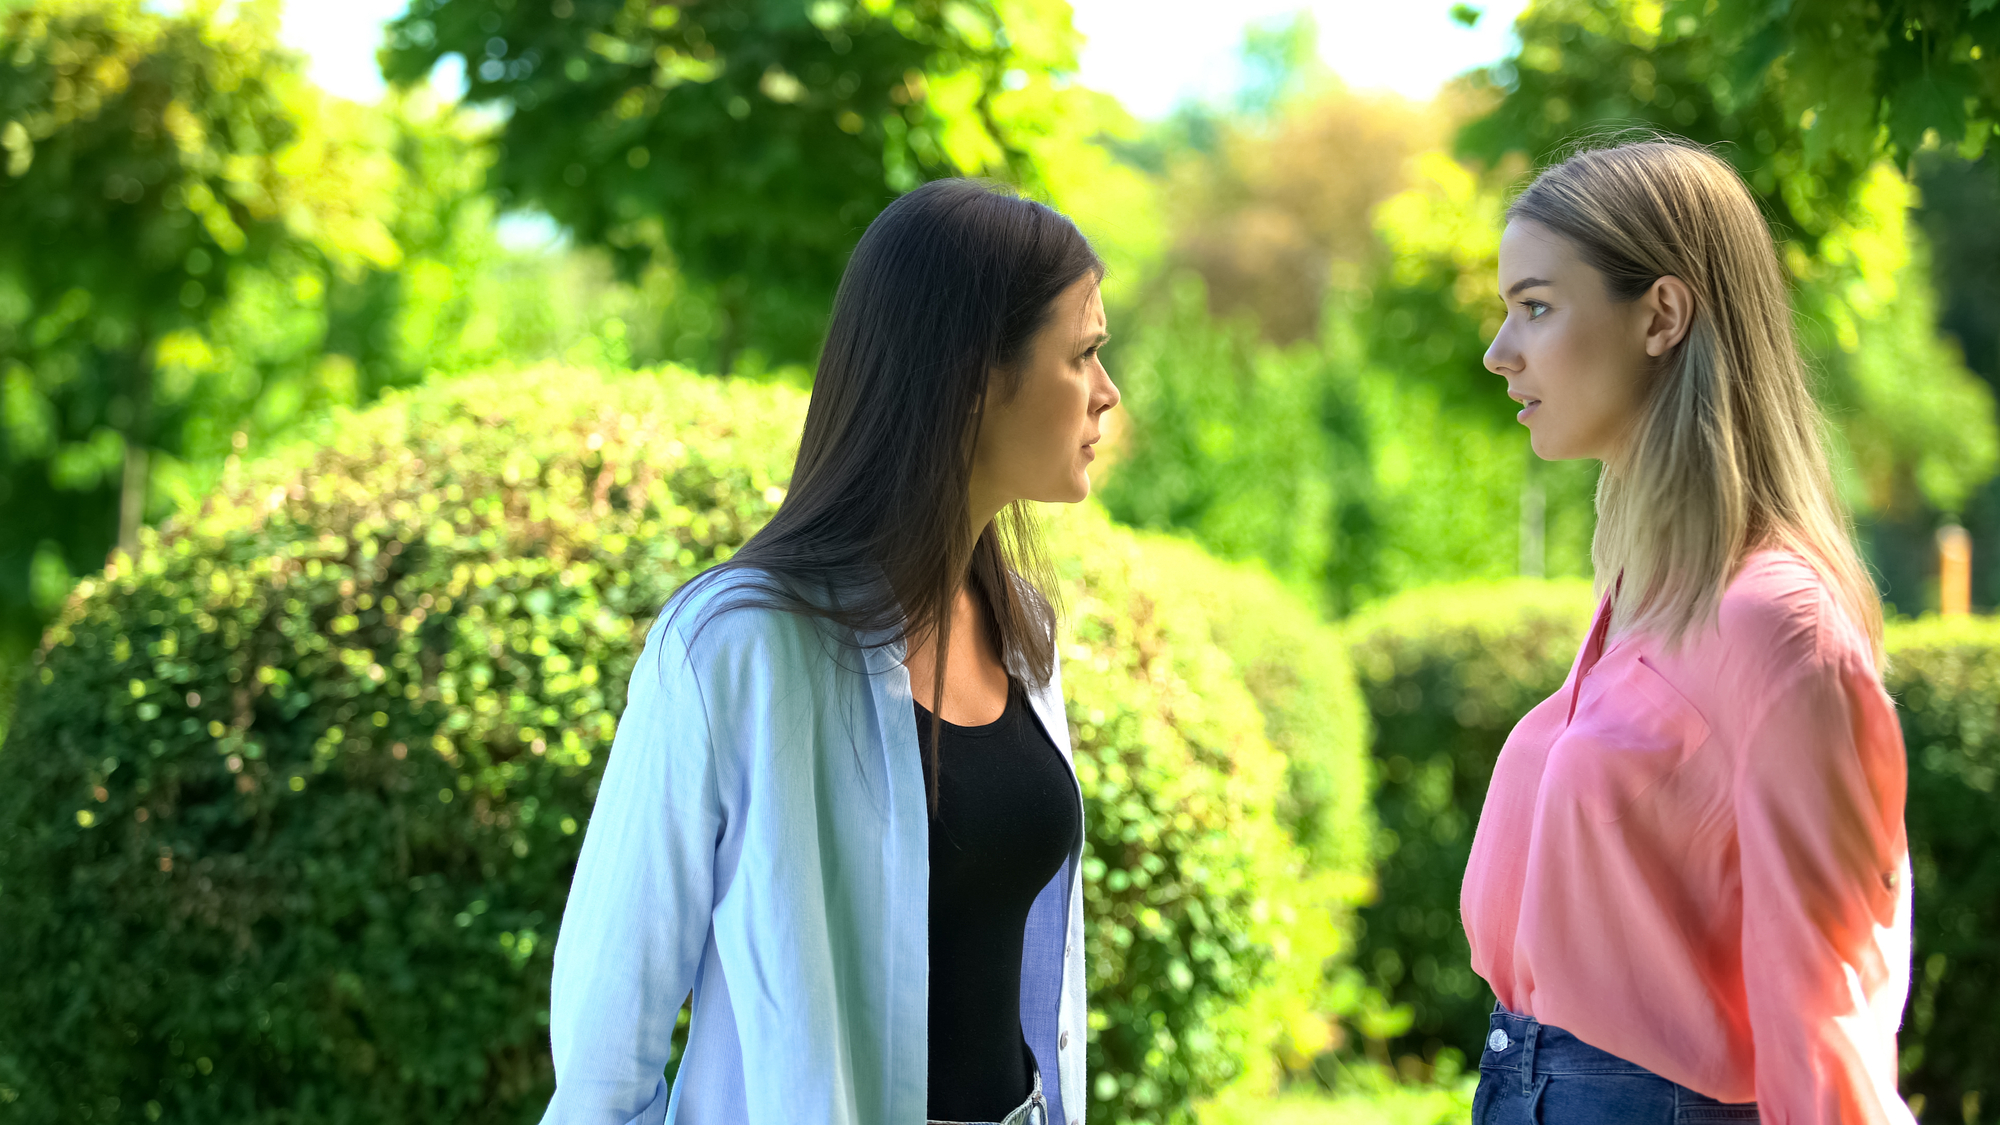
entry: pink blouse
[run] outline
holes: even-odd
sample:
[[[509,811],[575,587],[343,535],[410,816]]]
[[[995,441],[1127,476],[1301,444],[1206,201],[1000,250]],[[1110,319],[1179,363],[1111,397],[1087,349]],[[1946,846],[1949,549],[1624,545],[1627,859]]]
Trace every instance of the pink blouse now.
[[[1691,633],[1675,653],[1643,633],[1606,639],[1607,611],[1601,606],[1565,686],[1518,723],[1498,758],[1463,882],[1461,906],[1473,964],[1504,1005],[1725,1103],[1758,1101],[1765,1125],[1914,1122],[1897,1093],[1896,1035],[1910,980],[1910,873],[1903,817],[1907,766],[1894,706],[1879,683],[1870,645],[1813,568],[1795,553],[1752,554],[1725,592],[1718,623]]]

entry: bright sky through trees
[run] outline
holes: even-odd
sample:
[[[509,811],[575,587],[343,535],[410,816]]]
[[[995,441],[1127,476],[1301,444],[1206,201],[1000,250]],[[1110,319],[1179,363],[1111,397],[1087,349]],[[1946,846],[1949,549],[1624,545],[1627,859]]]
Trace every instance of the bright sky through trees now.
[[[1511,26],[1526,0],[1495,0],[1471,5],[1485,12],[1470,30],[1452,19],[1448,0],[1229,0],[1073,0],[1076,26],[1087,38],[1080,62],[1083,84],[1115,94],[1134,114],[1147,119],[1162,116],[1184,97],[1220,97],[1237,86],[1237,56],[1245,25],[1302,10],[1311,12],[1321,26],[1321,54],[1331,68],[1355,87],[1385,89],[1424,100],[1451,76],[1505,56],[1512,40]],[[331,92],[359,101],[375,101],[383,87],[374,57],[383,24],[403,11],[407,0],[289,0],[282,29],[285,42],[310,56],[312,78]]]
[[[1513,41],[1511,27],[1526,0],[1494,0],[1470,5],[1484,13],[1470,30],[1451,18],[1449,0],[1228,0],[1073,0],[1076,27],[1087,39],[1080,60],[1083,84],[1114,94],[1134,114],[1145,119],[1163,116],[1183,97],[1223,97],[1238,87],[1238,54],[1246,25],[1304,11],[1312,13],[1320,28],[1320,55],[1352,87],[1389,90],[1417,100],[1427,100],[1447,78],[1506,56]]]

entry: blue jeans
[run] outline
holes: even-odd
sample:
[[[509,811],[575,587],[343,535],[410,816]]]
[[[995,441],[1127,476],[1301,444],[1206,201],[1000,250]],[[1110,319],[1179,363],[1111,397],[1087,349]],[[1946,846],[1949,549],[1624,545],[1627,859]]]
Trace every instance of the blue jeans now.
[[[1472,1125],[1679,1125],[1695,1123],[1760,1121],[1756,1103],[1722,1103],[1586,1043],[1566,1031],[1514,1013],[1496,1004],[1482,1057],[1472,1113]]]

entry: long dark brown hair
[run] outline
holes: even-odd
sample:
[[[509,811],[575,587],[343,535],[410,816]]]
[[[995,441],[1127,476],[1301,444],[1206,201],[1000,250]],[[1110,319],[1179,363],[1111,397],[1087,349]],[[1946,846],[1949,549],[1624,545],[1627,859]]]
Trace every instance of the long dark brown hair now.
[[[1003,401],[1018,390],[1025,360],[1057,297],[1085,276],[1102,276],[1104,265],[1072,222],[1051,208],[977,181],[950,179],[925,184],[894,201],[867,228],[849,262],[838,289],[788,493],[771,521],[730,558],[688,584],[692,588],[730,570],[756,572],[757,605],[832,622],[854,637],[848,644],[935,641],[934,699],[942,700],[954,597],[963,579],[979,597],[1004,664],[1043,684],[1054,674],[1056,594],[1033,515],[1017,502],[974,536],[969,533],[971,466],[990,380]],[[932,715],[930,808],[937,812],[938,722]]]

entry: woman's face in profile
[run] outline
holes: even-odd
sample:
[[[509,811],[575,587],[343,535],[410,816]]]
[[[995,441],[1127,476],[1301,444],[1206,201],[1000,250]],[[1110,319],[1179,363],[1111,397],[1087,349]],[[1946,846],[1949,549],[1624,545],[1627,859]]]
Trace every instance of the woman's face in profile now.
[[[974,511],[993,511],[1015,500],[1080,503],[1091,491],[1087,469],[1094,459],[1103,414],[1121,398],[1097,354],[1108,334],[1097,278],[1087,275],[1060,294],[1023,360],[1014,394],[1004,394],[1006,380],[995,374],[974,453],[971,496]]]
[[[1506,227],[1499,249],[1499,291],[1507,307],[1506,319],[1485,355],[1485,367],[1508,380],[1508,395],[1524,406],[1517,418],[1529,428],[1533,451],[1544,460],[1612,457],[1642,407],[1648,366],[1648,334],[1653,310],[1645,300],[1622,304],[1612,299],[1602,273],[1584,261],[1567,239],[1536,223],[1516,219]]]

